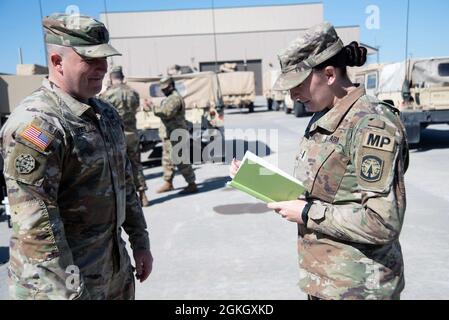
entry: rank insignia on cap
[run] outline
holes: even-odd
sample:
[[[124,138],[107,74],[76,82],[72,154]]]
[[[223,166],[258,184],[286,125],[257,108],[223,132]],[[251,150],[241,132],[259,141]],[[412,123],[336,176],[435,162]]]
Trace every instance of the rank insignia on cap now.
[[[36,165],[35,160],[30,154],[20,154],[15,160],[15,167],[18,173],[23,174],[27,174],[31,173],[34,169]]]
[[[53,138],[52,136],[41,129],[33,125],[30,125],[19,135],[36,146],[43,151],[45,151],[50,144],[52,142]]]
[[[380,180],[382,176],[383,166],[383,160],[382,160],[378,157],[372,155],[368,155],[363,157],[361,166],[361,170],[360,175],[363,180],[370,182],[375,182]]]

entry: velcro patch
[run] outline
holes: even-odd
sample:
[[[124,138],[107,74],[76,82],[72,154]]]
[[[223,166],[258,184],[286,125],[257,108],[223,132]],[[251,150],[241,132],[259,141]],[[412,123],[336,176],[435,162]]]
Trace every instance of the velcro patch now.
[[[382,176],[384,164],[384,161],[378,157],[373,155],[367,155],[362,158],[360,177],[364,180],[368,182],[376,182],[380,180]]]
[[[39,148],[40,150],[45,151],[53,140],[53,136],[48,133],[42,129],[36,126],[37,125],[30,124],[29,126],[25,128],[25,130],[20,133],[20,136],[33,144]]]
[[[385,123],[385,122],[379,119],[372,119],[368,122],[368,126],[377,128],[381,129],[385,129],[386,124]]]
[[[368,131],[364,133],[363,139],[363,143],[362,145],[363,147],[372,148],[389,152],[393,152],[394,151],[395,143],[394,137],[384,132],[380,133],[373,131]]]
[[[32,172],[35,168],[36,164],[35,160],[33,156],[29,154],[20,154],[15,160],[15,167],[18,173],[23,174],[28,174]]]

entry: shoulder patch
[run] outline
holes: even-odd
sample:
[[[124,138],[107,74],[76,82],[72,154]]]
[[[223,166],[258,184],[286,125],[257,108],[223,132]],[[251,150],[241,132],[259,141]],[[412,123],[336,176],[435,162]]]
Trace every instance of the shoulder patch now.
[[[368,182],[375,182],[379,181],[382,177],[383,169],[384,165],[384,161],[378,157],[373,155],[365,155],[364,157],[363,155],[361,166],[360,177],[364,180]]]
[[[370,131],[365,131],[362,142],[362,146],[364,147],[376,149],[385,151],[389,152],[393,152],[394,150],[395,145],[395,141],[393,136],[386,132],[380,132],[374,131],[368,130]]]
[[[368,126],[377,128],[381,129],[385,129],[385,122],[379,119],[373,119],[368,122]]]
[[[15,167],[17,172],[21,174],[28,174],[32,172],[35,168],[36,164],[35,160],[33,156],[29,154],[21,154],[15,158]]]
[[[53,141],[54,137],[50,134],[37,126],[33,124],[29,124],[20,134],[20,136],[34,145],[37,146],[40,150],[45,151],[51,143]]]

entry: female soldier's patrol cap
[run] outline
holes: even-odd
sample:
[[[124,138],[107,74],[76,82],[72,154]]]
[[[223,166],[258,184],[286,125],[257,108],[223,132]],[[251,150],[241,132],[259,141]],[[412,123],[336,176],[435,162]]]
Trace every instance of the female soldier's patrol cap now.
[[[45,43],[71,47],[81,56],[88,58],[102,58],[112,56],[121,55],[118,51],[109,44],[109,34],[104,24],[99,21],[87,16],[62,14],[59,12],[43,18],[43,24],[45,35]]]
[[[278,55],[281,67],[281,74],[273,86],[273,90],[289,90],[301,84],[311,73],[314,67],[324,62],[342,50],[344,46],[341,40],[338,36],[333,26],[329,22],[325,22],[307,30],[304,34],[291,42],[287,48],[281,51]]]

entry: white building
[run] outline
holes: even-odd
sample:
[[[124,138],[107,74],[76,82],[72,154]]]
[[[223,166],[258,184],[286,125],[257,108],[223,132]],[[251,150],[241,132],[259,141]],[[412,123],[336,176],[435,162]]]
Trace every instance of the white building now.
[[[110,33],[111,44],[124,55],[113,59],[113,63],[122,65],[126,76],[136,77],[165,74],[169,66],[175,64],[192,66],[200,71],[215,70],[215,60],[219,66],[222,62],[237,62],[240,70],[249,70],[255,72],[257,94],[262,94],[262,74],[272,65],[278,69],[277,52],[308,28],[323,21],[323,3],[310,3],[304,4],[226,8],[155,11],[135,12],[112,12],[100,14],[100,20],[106,24]],[[345,44],[354,40],[359,42],[359,26],[336,26],[338,33]]]

